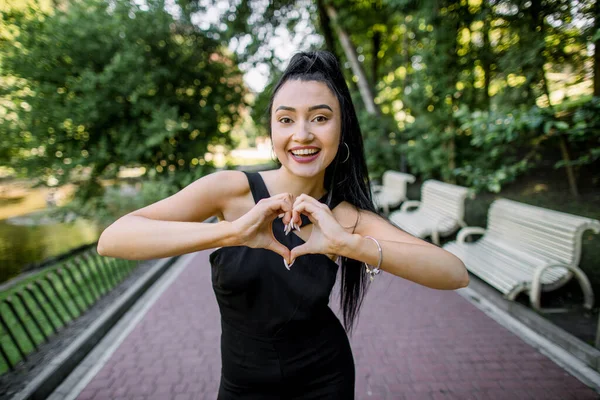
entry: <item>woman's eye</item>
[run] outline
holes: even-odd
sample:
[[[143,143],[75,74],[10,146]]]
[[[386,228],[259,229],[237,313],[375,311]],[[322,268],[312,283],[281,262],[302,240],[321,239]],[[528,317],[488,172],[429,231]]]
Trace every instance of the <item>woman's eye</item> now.
[[[323,122],[327,121],[327,118],[323,116],[317,116],[315,119],[316,122]]]
[[[280,119],[279,122],[284,123],[282,124],[287,124],[291,122],[291,119],[286,117],[284,117]]]

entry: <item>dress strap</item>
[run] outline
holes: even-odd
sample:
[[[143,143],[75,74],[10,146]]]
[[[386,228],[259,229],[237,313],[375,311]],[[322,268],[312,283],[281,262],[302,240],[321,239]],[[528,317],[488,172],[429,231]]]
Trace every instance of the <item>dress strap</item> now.
[[[271,197],[266,186],[262,177],[258,172],[252,172],[242,171],[246,174],[249,184],[255,203],[257,203],[262,199]],[[329,195],[328,193],[318,200],[326,205],[329,201],[329,208],[333,210],[337,205],[344,200],[340,197],[335,195],[329,200]],[[303,221],[305,224],[309,223],[308,217],[302,215]]]
[[[339,196],[336,196],[334,193],[334,195],[330,200],[328,194],[326,194],[321,201],[326,204],[329,202],[328,207],[332,210],[344,200]]]
[[[258,203],[261,199],[271,197],[262,178],[258,172],[250,172],[242,171],[246,174],[249,184],[255,203]]]

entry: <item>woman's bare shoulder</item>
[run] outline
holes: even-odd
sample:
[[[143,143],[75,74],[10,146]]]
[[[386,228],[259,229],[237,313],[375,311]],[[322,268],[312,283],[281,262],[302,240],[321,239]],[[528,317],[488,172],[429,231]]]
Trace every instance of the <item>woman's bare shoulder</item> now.
[[[244,172],[232,170],[221,171],[211,174],[210,181],[207,182],[210,186],[215,188],[215,202],[219,202],[219,213],[217,216],[219,220],[233,220],[244,214],[250,208],[254,205],[253,199],[247,176]]]
[[[247,195],[250,191],[248,180],[244,172],[235,170],[225,170],[221,171],[215,172],[200,179],[206,179],[206,183],[212,187],[217,191],[219,196],[225,196],[225,198],[243,196]]]

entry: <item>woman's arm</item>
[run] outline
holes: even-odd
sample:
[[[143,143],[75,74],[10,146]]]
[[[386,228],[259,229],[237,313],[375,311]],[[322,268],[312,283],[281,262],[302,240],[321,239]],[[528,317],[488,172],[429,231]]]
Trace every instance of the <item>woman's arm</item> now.
[[[443,249],[420,239],[416,238],[394,226],[372,212],[361,210],[359,222],[354,234],[345,237],[340,248],[339,255],[361,261],[371,265],[376,266],[379,260],[379,253],[376,243],[364,236],[373,236],[380,244],[383,255],[382,270],[431,288],[438,289],[452,290],[467,286],[469,282],[469,277],[465,266],[459,258]]]
[[[391,224],[376,214],[363,210],[358,211],[349,203],[343,202],[332,212],[328,207],[312,197],[303,194],[295,200],[292,211],[292,220],[299,224],[301,220],[299,214],[306,214],[314,225],[309,240],[291,251],[291,261],[305,254],[335,254],[377,266],[379,259],[379,251],[377,246],[368,236],[375,238],[381,245],[383,258],[380,269],[431,288],[452,290],[467,286],[469,282],[468,273],[462,261],[452,254],[436,246],[414,237]],[[352,229],[354,222],[358,221],[353,234]]]
[[[97,247],[99,255],[138,260],[169,257],[211,248],[235,245],[235,232],[230,222],[207,223],[201,222],[213,216],[221,216],[225,202],[233,198],[239,198],[248,188],[246,177],[240,171],[221,171],[206,176],[194,182],[172,196],[126,215],[120,218],[102,232]]]
[[[228,246],[232,245],[233,235],[231,223],[227,221],[212,223],[182,222],[153,220],[142,216],[128,215],[119,219],[103,232],[98,242],[97,250],[100,255],[135,260],[143,260],[175,256],[211,248]]]

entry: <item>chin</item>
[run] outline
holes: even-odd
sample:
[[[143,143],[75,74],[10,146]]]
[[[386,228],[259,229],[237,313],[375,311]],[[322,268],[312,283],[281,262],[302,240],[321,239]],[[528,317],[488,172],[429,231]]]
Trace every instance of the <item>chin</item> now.
[[[295,160],[292,156],[288,155],[283,161],[282,165],[292,174],[299,177],[307,178],[316,177],[320,175],[324,174],[326,169],[333,160],[334,159],[329,160],[325,159],[326,154],[321,154],[317,159],[311,162],[305,163],[301,163]]]
[[[286,165],[286,169],[292,174],[296,176],[306,178],[315,177],[324,172],[326,170],[323,168],[311,168],[294,166]]]
[[[319,163],[319,165],[309,165],[311,164],[304,165],[297,163],[293,160],[288,160],[288,162],[284,165],[289,172],[294,175],[305,178],[315,177],[325,172],[326,166]]]

